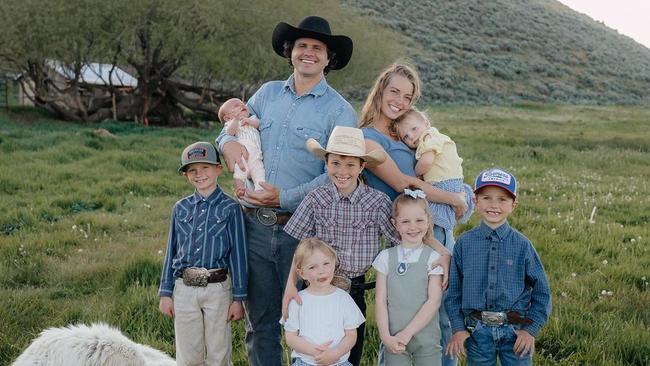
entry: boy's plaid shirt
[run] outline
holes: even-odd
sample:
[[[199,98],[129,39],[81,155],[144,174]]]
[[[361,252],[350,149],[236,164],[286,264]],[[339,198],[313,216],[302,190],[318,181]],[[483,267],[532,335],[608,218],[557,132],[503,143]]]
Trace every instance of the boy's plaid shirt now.
[[[342,196],[333,183],[329,183],[314,190],[307,195],[284,228],[285,232],[300,240],[310,237],[316,237],[331,245],[337,251],[337,274],[352,278],[363,275],[371,265],[380,248],[380,235],[384,235],[390,242],[399,243],[398,234],[389,220],[391,212],[391,201],[385,194],[364,184],[360,183],[356,190],[348,197]]]

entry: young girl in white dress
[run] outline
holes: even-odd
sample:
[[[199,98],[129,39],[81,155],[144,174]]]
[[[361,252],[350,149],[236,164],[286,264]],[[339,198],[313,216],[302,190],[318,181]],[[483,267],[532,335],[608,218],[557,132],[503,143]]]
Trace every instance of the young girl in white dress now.
[[[294,258],[298,274],[308,283],[308,287],[298,293],[303,302],[300,306],[294,299],[289,303],[288,316],[284,326],[286,342],[293,350],[292,354],[293,366],[314,365],[352,366],[348,361],[349,353],[356,341],[356,335],[357,327],[365,321],[363,314],[348,293],[331,284],[336,263],[336,253],[329,245],[316,238],[309,238],[301,241],[295,251]]]

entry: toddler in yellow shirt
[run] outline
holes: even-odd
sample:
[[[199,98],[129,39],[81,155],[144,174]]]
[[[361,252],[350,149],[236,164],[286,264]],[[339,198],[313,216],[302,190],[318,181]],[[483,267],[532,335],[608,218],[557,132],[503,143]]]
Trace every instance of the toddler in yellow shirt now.
[[[432,127],[426,115],[419,110],[411,109],[396,123],[396,130],[400,138],[409,148],[414,149],[417,162],[415,168],[416,174],[425,181],[439,188],[449,192],[465,192],[468,208],[460,221],[463,222],[468,220],[473,210],[473,192],[471,187],[463,182],[462,158],[458,155],[455,142],[448,136],[441,133],[434,127]],[[436,225],[453,232],[453,228],[457,223],[453,208],[447,204],[437,203],[430,203],[430,207]]]

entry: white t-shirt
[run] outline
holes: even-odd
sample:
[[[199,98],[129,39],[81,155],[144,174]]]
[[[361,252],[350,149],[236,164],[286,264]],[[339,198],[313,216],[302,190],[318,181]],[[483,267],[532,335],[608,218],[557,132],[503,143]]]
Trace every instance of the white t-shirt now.
[[[360,310],[348,293],[336,287],[335,291],[327,295],[314,295],[304,290],[298,292],[302,300],[302,305],[298,305],[293,299],[289,305],[287,319],[284,324],[285,331],[298,332],[299,336],[314,344],[321,344],[331,340],[330,348],[336,347],[341,341],[345,334],[345,330],[355,329],[366,320]],[[317,364],[311,356],[293,351],[291,357],[300,357],[305,363]],[[349,351],[339,359],[339,363],[347,360],[349,356]]]
[[[372,266],[379,272],[385,275],[388,274],[390,270],[396,270],[395,268],[391,269],[388,268],[389,257],[388,253],[388,249],[383,249],[377,256],[373,262]],[[429,268],[428,275],[443,275],[443,269],[439,266],[433,269],[430,269],[432,263],[440,257],[440,254],[434,250],[431,253],[427,261],[427,268]],[[414,263],[418,261],[423,248],[419,248],[409,253],[406,263]],[[402,250],[398,249],[398,263],[402,261]]]

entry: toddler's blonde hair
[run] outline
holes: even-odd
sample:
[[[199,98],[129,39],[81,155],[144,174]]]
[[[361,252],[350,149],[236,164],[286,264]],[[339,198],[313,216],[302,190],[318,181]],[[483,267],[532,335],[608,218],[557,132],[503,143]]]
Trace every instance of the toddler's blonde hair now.
[[[334,249],[329,245],[323,241],[314,237],[301,240],[294,253],[294,258],[295,264],[297,269],[302,269],[304,262],[317,250],[321,252],[327,256],[331,259],[336,263],[336,253]]]

